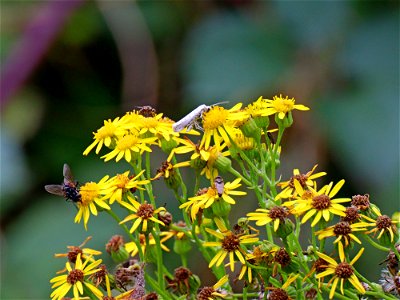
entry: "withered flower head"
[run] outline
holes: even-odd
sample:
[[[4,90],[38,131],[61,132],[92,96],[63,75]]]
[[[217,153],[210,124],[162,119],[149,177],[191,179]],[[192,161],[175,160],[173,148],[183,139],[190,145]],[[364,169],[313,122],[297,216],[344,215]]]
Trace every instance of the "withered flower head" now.
[[[352,196],[352,198],[351,205],[356,207],[360,210],[363,211],[367,210],[370,206],[369,194],[364,194],[366,195],[356,195]]]

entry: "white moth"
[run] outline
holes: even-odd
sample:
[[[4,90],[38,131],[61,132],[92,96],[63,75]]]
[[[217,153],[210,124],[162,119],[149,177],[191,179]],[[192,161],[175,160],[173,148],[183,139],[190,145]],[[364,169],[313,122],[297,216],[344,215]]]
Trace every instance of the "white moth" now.
[[[202,130],[202,129],[198,121],[199,118],[202,118],[202,115],[206,112],[210,110],[213,106],[220,104],[227,103],[227,101],[223,101],[210,106],[203,104],[199,106],[192,111],[180,120],[176,122],[172,125],[174,132],[178,132],[182,131],[185,127],[187,127],[187,131],[192,130],[193,126],[200,130]]]
[[[199,129],[201,128],[199,124],[198,125],[198,120],[202,115],[203,113],[208,111],[211,107],[204,104],[202,104],[196,108],[180,120],[176,122],[172,125],[174,132],[178,132],[182,131],[186,126],[188,131],[194,126]]]

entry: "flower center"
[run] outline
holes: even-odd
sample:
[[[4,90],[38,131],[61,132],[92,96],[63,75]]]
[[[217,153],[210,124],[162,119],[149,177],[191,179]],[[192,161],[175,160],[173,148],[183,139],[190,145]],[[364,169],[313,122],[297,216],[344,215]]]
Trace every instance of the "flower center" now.
[[[297,180],[304,189],[306,186],[306,182],[308,178],[309,177],[304,174],[299,174],[291,177],[289,184],[290,187],[292,188],[296,187],[294,185],[294,180]]]
[[[97,183],[93,182],[89,182],[80,188],[80,193],[81,195],[82,205],[88,206],[98,195],[98,191],[99,189]]]
[[[342,235],[347,236],[352,232],[351,228],[348,222],[338,222],[334,227],[333,231],[336,236]]]
[[[70,271],[67,277],[67,282],[72,285],[79,281],[82,282],[84,278],[84,274],[82,270],[74,270]]]
[[[282,96],[275,96],[274,95],[272,104],[276,111],[285,113],[292,110],[294,106],[294,99],[288,99],[288,96],[285,97],[287,98],[282,98]]]
[[[318,258],[315,262],[313,266],[315,268],[316,272],[317,273],[318,273],[322,272],[326,270],[328,264],[324,259],[320,258]]]
[[[124,244],[125,243],[123,237],[120,235],[114,235],[109,241],[106,245],[106,251],[109,253],[113,252],[117,252]]]
[[[273,289],[268,295],[268,299],[271,300],[288,300],[290,299],[288,295],[285,290],[284,290],[280,288],[275,288],[277,289]]]
[[[338,264],[335,269],[335,273],[339,278],[346,279],[350,277],[353,273],[353,269],[351,265],[345,262],[342,262]]]
[[[342,221],[346,221],[347,222],[352,223],[359,219],[360,217],[359,213],[358,212],[358,208],[354,206],[353,206],[346,208],[345,214],[347,215],[343,217],[342,216]]]
[[[77,258],[78,254],[82,254],[82,250],[78,247],[74,246],[71,250],[71,251],[68,252],[67,256],[69,261],[73,263],[75,263]]]
[[[284,248],[280,248],[276,253],[274,259],[274,261],[278,263],[283,267],[284,267],[290,264],[291,260],[290,256],[288,253]]]
[[[222,107],[216,106],[212,108],[207,112],[203,114],[203,126],[204,130],[212,130],[224,125],[229,114],[229,112],[225,109]]]
[[[230,252],[237,250],[239,248],[240,242],[239,237],[234,234],[229,234],[231,235],[226,236],[222,242],[222,247],[225,251]]]
[[[319,210],[323,210],[329,208],[331,205],[331,200],[329,196],[323,194],[323,195],[314,196],[312,200],[312,205],[315,209]]]
[[[131,135],[126,135],[120,139],[117,145],[118,150],[123,151],[131,148],[137,144],[139,140],[137,136],[130,134]]]
[[[197,297],[196,299],[200,300],[204,300],[213,299],[212,294],[212,293],[216,291],[211,287],[203,287],[197,295]]]
[[[182,267],[180,267],[175,270],[175,278],[179,281],[183,281],[187,280],[192,273],[191,272],[189,269]]]
[[[275,220],[276,219],[280,219],[280,221],[284,222],[284,218],[286,218],[289,214],[288,210],[284,207],[280,206],[276,206],[271,208],[268,214],[269,217]]]
[[[364,194],[366,195],[356,195],[352,197],[352,200],[351,205],[354,206],[358,207],[361,210],[365,210],[369,208],[370,204],[369,198],[369,194]]]
[[[126,188],[124,187],[128,184],[129,180],[129,177],[123,174],[118,174],[116,177],[116,181],[115,186],[116,184],[117,188],[121,189]]]
[[[152,217],[154,212],[154,209],[152,205],[150,204],[144,203],[142,204],[141,204],[136,214],[141,218],[144,219],[148,219]]]
[[[382,215],[377,218],[376,225],[379,230],[389,228],[392,226],[392,220],[386,215]]]
[[[95,138],[100,140],[104,139],[108,137],[112,137],[113,136],[116,129],[115,125],[111,122],[106,120],[104,126],[99,129],[95,134]]]

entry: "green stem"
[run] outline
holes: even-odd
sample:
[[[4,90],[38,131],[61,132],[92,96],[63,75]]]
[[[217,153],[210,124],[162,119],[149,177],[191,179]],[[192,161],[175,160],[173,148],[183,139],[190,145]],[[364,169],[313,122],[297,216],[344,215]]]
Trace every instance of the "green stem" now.
[[[157,265],[158,285],[160,288],[164,290],[165,288],[163,274],[164,265],[163,264],[163,257],[160,239],[157,232],[156,233],[154,229],[152,231],[153,238],[155,239],[156,243],[156,247]]]
[[[170,295],[170,294],[160,287],[156,281],[149,275],[146,273],[145,272],[145,277],[146,283],[148,283],[156,292],[162,296],[162,299],[167,300],[174,300],[175,298]]]
[[[379,244],[374,241],[367,235],[363,235],[363,238],[368,241],[371,245],[380,250],[387,252],[389,252],[390,249]]]

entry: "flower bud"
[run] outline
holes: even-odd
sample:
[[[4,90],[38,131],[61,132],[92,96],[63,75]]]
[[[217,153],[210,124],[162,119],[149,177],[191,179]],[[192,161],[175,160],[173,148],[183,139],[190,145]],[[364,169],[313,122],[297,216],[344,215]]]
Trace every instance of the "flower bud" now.
[[[214,164],[214,165],[218,170],[222,172],[226,172],[232,168],[232,164],[230,159],[226,157],[222,156],[224,155],[219,155],[216,160]]]
[[[279,226],[276,232],[275,233],[277,236],[283,239],[284,239],[293,232],[295,226],[294,226],[293,222],[289,219],[285,218],[284,222],[280,222]]]
[[[231,205],[223,200],[221,200],[223,199],[214,201],[211,207],[214,214],[214,216],[221,217],[226,217],[228,216],[231,209]]]
[[[260,129],[253,118],[249,118],[240,128],[245,137],[251,137],[255,139],[255,140],[259,142],[261,138],[261,134]]]
[[[165,138],[161,138],[160,142],[160,146],[163,152],[170,154],[170,153],[173,149],[177,147],[178,144],[174,139],[170,138],[171,139],[167,141]]]
[[[115,263],[120,263],[124,261],[125,261],[129,258],[129,254],[125,248],[124,245],[125,243],[123,237],[119,235],[114,235],[109,241],[106,245],[106,250],[111,256]]]
[[[253,118],[257,126],[257,127],[262,128],[268,128],[270,121],[268,116],[258,116]]]
[[[289,111],[282,120],[277,116],[280,114],[275,114],[275,121],[279,128],[286,128],[290,127],[293,123],[293,120],[292,113]]]
[[[190,241],[185,235],[184,237],[180,239],[178,238],[175,239],[173,247],[174,252],[180,255],[186,254],[187,253],[191,250],[192,246]]]

